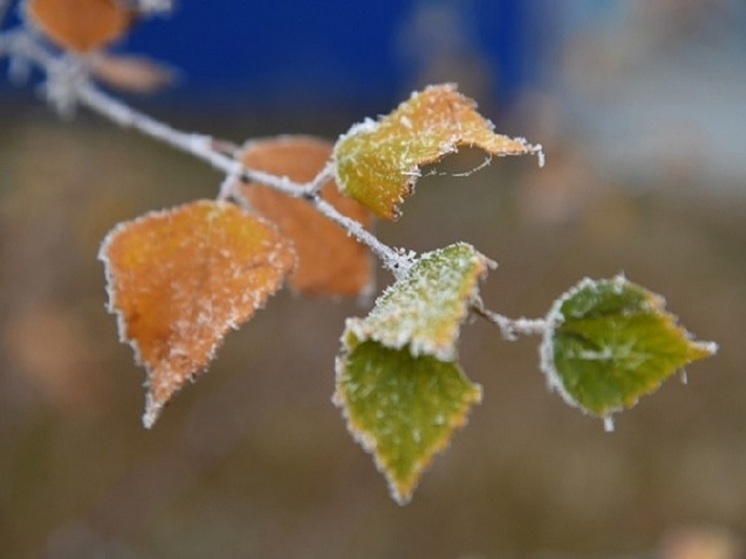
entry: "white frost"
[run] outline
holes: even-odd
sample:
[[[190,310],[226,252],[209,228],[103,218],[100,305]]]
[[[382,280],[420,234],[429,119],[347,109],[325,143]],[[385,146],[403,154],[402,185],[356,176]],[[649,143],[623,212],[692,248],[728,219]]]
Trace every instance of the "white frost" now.
[[[604,426],[604,430],[607,432],[612,432],[615,430],[615,426],[613,417],[611,414],[606,416],[603,419]]]

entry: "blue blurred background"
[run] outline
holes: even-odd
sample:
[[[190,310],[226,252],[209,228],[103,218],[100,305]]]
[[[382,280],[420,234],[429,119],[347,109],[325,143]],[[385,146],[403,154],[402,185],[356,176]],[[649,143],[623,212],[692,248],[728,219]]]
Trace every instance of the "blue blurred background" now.
[[[223,177],[202,163],[82,111],[70,122],[58,117],[35,95],[38,73],[24,86],[0,80],[0,556],[53,558],[248,557],[358,558],[630,557],[741,559],[746,531],[746,346],[742,341],[746,318],[746,3],[736,0],[553,0],[205,1],[181,0],[174,15],[143,22],[113,51],[144,54],[173,66],[179,78],[171,87],[150,96],[116,92],[136,107],[181,128],[239,142],[257,136],[299,132],[334,138],[363,117],[386,113],[413,90],[431,82],[456,82],[504,132],[544,144],[548,164],[540,170],[532,158],[501,160],[465,179],[451,176],[482,162],[473,152],[451,158],[422,180],[399,222],[377,224],[377,234],[387,243],[423,251],[464,239],[500,263],[481,291],[488,306],[511,316],[543,316],[553,299],[584,276],[607,277],[620,273],[666,296],[670,308],[695,335],[721,343],[719,356],[690,367],[688,387],[674,380],[619,418],[613,435],[548,392],[537,368],[536,339],[503,344],[496,330],[479,321],[464,328],[460,358],[467,374],[485,387],[484,402],[423,479],[411,506],[394,506],[368,455],[353,443],[331,398],[334,360],[344,319],[367,312],[352,302],[303,299],[281,292],[248,324],[228,337],[209,373],[179,394],[151,433],[140,428],[143,371],[133,364],[130,348],[118,343],[115,321],[104,309],[103,273],[96,256],[101,238],[115,224],[147,211],[214,194]]]
[[[182,78],[178,84],[179,102],[205,100],[228,104],[279,109],[299,105],[316,108],[386,106],[400,99],[403,91],[408,91],[438,64],[433,63],[447,57],[459,74],[489,82],[490,93],[506,100],[512,98],[528,77],[524,56],[527,33],[531,33],[531,12],[522,2],[493,2],[485,0],[445,1],[387,0],[367,3],[312,0],[305,2],[200,2],[181,0],[178,10],[169,17],[156,17],[138,26],[115,50],[145,53],[178,69]],[[458,78],[442,72],[434,78]]]
[[[505,98],[519,88],[523,79],[523,30],[528,18],[524,4],[509,2],[467,1],[458,3],[385,0],[373,3],[350,3],[319,0],[280,3],[263,0],[243,5],[237,12],[229,2],[216,7],[200,3],[181,10],[172,22],[143,27],[132,39],[132,48],[159,53],[165,60],[173,60],[191,76],[200,76],[188,85],[196,91],[226,92],[236,87],[236,93],[258,101],[280,100],[331,106],[370,102],[394,102],[434,61],[446,56],[460,57],[469,65],[474,57],[482,59],[486,74],[503,79],[501,93]],[[171,24],[180,26],[168,41],[161,38]]]
[[[135,27],[130,35],[113,50],[141,53],[169,63],[180,71],[178,94],[181,99],[209,96],[245,106],[258,103],[266,105],[300,104],[324,108],[394,102],[437,63],[446,57],[465,64],[459,71],[484,74],[478,79],[489,82],[501,99],[510,99],[527,78],[524,41],[532,24],[528,4],[479,0],[449,1],[383,0],[373,3],[354,3],[325,0],[278,2],[267,0],[211,3],[182,0],[175,12],[165,17],[155,17]]]
[[[281,2],[259,0],[251,3],[235,2],[208,3],[185,1],[171,18],[152,21],[137,28],[126,44],[127,48],[170,61],[183,71],[186,78],[183,85],[187,93],[225,96],[244,103],[299,103],[324,107],[396,101],[432,64],[446,56],[458,57],[469,66],[481,60],[484,79],[501,77],[500,96],[508,99],[523,84],[525,70],[523,41],[530,17],[525,4],[512,2],[471,1],[455,2],[384,0],[366,3],[313,0],[302,2]]]

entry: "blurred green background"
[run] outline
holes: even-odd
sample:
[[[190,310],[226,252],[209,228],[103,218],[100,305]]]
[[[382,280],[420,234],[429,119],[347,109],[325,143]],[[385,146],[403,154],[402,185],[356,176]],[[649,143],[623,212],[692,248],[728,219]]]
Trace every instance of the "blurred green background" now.
[[[742,340],[746,315],[746,163],[741,152],[746,142],[743,8],[738,3],[714,0],[670,2],[619,2],[600,14],[584,2],[568,2],[537,21],[546,36],[523,48],[536,54],[533,79],[507,107],[493,93],[500,76],[482,65],[456,63],[442,51],[408,81],[414,86],[433,77],[457,82],[505,132],[545,144],[547,166],[539,170],[532,158],[501,160],[466,178],[452,176],[482,162],[479,153],[464,152],[421,181],[398,223],[380,223],[376,230],[387,243],[423,251],[464,239],[500,263],[482,289],[487,306],[511,316],[544,316],[553,299],[584,276],[608,277],[620,272],[666,297],[669,307],[698,338],[719,342],[719,355],[690,367],[687,386],[673,379],[618,419],[613,435],[548,392],[539,369],[535,338],[504,343],[495,329],[480,321],[464,328],[460,357],[466,373],[484,386],[484,401],[423,479],[411,505],[397,507],[368,456],[352,440],[332,403],[333,365],[345,317],[367,312],[353,302],[303,299],[282,292],[238,332],[231,333],[208,374],[179,394],[151,433],[141,428],[144,372],[133,364],[130,348],[118,343],[114,316],[106,314],[103,271],[96,259],[99,241],[114,224],[153,209],[214,195],[222,177],[201,163],[84,113],[65,123],[34,101],[29,89],[0,108],[0,556],[65,558],[256,557],[348,558],[659,557],[671,559],[744,557],[746,526],[746,345]],[[314,133],[333,138],[368,114],[351,105],[336,111],[300,111],[288,104],[271,111],[250,105],[230,112],[199,105],[175,108],[153,102],[147,110],[179,127],[233,140],[290,132]],[[393,107],[382,102],[374,110],[383,114]],[[379,286],[391,280],[381,271]]]

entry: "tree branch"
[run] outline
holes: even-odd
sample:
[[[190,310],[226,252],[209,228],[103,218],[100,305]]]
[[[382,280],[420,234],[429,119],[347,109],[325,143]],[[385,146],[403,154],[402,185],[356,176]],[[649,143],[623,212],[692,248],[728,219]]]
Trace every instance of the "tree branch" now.
[[[528,335],[543,335],[546,330],[547,324],[546,320],[542,319],[532,319],[524,318],[512,319],[500,314],[485,308],[480,299],[472,305],[471,310],[478,316],[486,320],[499,328],[504,339],[509,341],[513,341],[517,338],[519,334]]]
[[[215,139],[208,135],[186,132],[175,128],[133,108],[96,87],[91,80],[85,58],[65,54],[57,55],[44,46],[38,38],[24,29],[0,33],[0,56],[16,57],[34,63],[44,71],[47,77],[45,88],[47,100],[65,114],[78,104],[123,127],[132,129],[206,162],[225,175],[218,194],[218,198],[232,197],[243,206],[249,206],[237,185],[242,181],[260,183],[292,197],[302,199],[313,205],[324,217],[336,223],[375,254],[397,280],[404,276],[416,259],[416,253],[387,246],[357,221],[343,214],[319,194],[322,185],[334,176],[334,162],[330,161],[309,183],[297,183],[286,177],[280,177],[247,167],[238,160],[240,148],[232,143]],[[472,311],[500,329],[505,339],[512,340],[519,334],[542,334],[545,329],[545,320],[511,319],[484,308],[480,300],[472,306]],[[4,0],[0,0],[0,18],[7,7]]]
[[[360,242],[368,247],[395,276],[399,277],[408,266],[409,258],[403,258],[399,251],[381,242],[358,222],[344,215],[318,194],[319,186],[332,175],[332,166],[327,166],[311,182],[304,184],[297,183],[285,177],[280,177],[246,167],[214,146],[224,142],[216,141],[210,136],[184,132],[174,128],[132,108],[98,89],[86,79],[75,90],[76,97],[82,105],[124,127],[134,129],[146,135],[207,162],[227,175],[229,181],[239,177],[243,181],[261,183],[292,197],[304,199],[310,203],[324,216],[342,227]],[[233,197],[242,195],[233,187],[232,192]]]

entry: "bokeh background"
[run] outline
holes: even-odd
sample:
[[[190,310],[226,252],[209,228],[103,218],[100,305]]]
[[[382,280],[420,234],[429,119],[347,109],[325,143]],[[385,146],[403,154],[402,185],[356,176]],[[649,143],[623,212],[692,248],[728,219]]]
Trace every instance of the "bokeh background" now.
[[[427,83],[455,81],[504,132],[544,144],[548,163],[540,170],[533,159],[500,160],[466,179],[452,176],[481,162],[480,155],[468,152],[449,160],[421,182],[401,221],[377,226],[387,243],[423,251],[465,239],[499,262],[482,291],[489,307],[513,316],[543,316],[555,297],[585,276],[607,277],[620,272],[667,297],[669,307],[695,335],[721,343],[718,356],[690,367],[686,385],[674,379],[619,418],[613,435],[548,392],[538,366],[535,338],[504,343],[495,329],[477,321],[463,331],[461,357],[468,375],[484,386],[484,402],[423,479],[411,505],[395,506],[368,455],[353,443],[332,403],[333,363],[345,317],[366,312],[354,302],[304,299],[281,293],[243,329],[230,335],[208,374],[179,394],[151,433],[140,427],[144,373],[117,339],[115,319],[106,313],[102,268],[95,258],[101,237],[116,223],[147,211],[214,194],[222,178],[201,163],[84,113],[63,122],[36,99],[37,74],[21,87],[0,84],[0,556],[64,558],[258,557],[341,558],[645,557],[727,559],[746,556],[746,345],[742,341],[746,317],[746,5],[738,0],[526,0],[437,0],[182,2],[173,16],[142,23],[116,51],[145,53],[179,70],[175,86],[152,96],[124,96],[131,104],[179,127],[237,141],[292,131],[335,137],[361,118],[387,112],[410,91]]]

